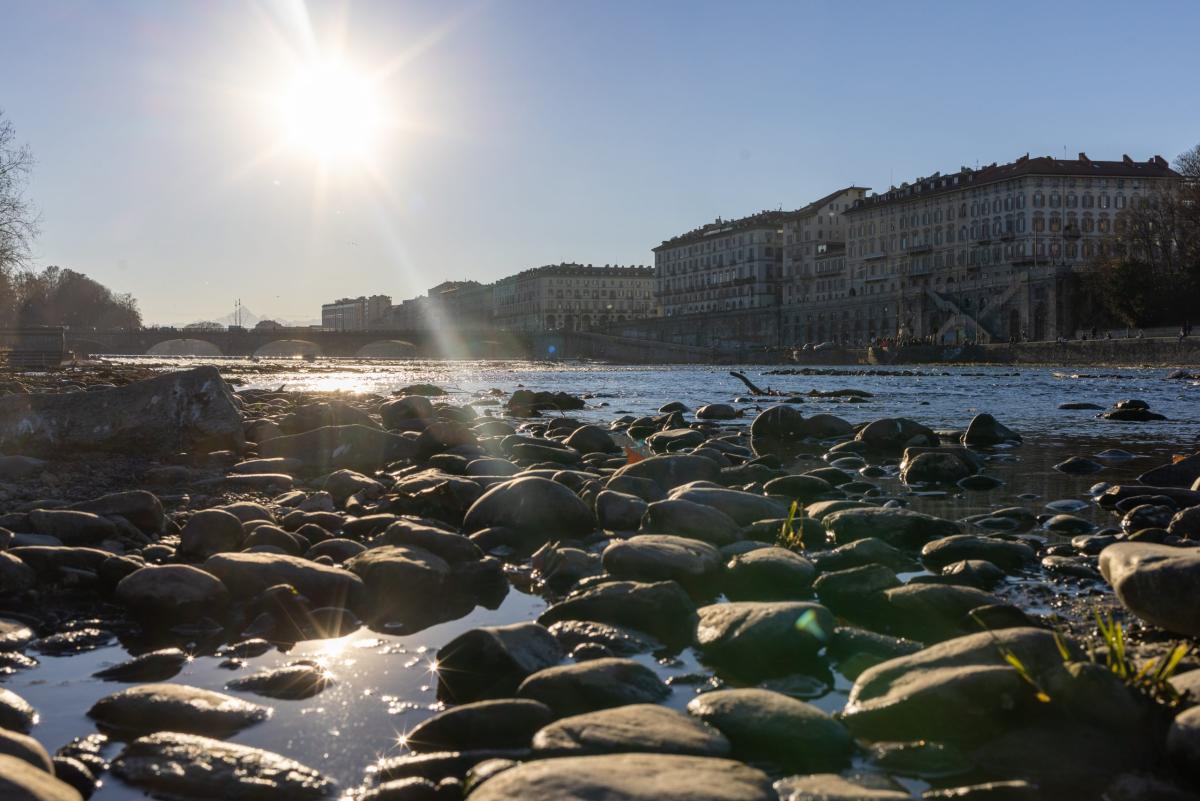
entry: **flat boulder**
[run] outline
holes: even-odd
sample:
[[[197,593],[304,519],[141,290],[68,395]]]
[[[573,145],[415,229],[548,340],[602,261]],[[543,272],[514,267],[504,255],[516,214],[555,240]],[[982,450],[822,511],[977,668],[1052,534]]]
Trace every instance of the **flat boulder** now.
[[[167,455],[185,451],[205,452],[223,449],[240,449],[244,443],[241,414],[230,390],[215,367],[207,366],[166,374],[110,389],[91,392],[43,393],[0,396],[0,452],[53,456],[66,452],[104,451],[145,455]]]
[[[229,590],[232,600],[242,600],[252,598],[273,586],[285,584],[293,587],[318,607],[343,607],[353,609],[360,608],[365,596],[365,585],[359,577],[350,571],[313,562],[298,556],[272,553],[222,553],[209,558],[203,565],[204,570],[220,579]]]
[[[769,546],[736,555],[727,562],[722,581],[722,587],[729,600],[739,601],[743,600],[758,601],[793,600],[810,596],[816,569],[809,560],[785,548]]]
[[[180,555],[188,558],[205,559],[216,554],[240,549],[244,536],[242,520],[228,510],[213,508],[198,511],[189,517],[180,533],[180,543],[178,549]]]
[[[555,715],[544,703],[528,699],[508,698],[467,703],[451,707],[420,723],[406,735],[406,745],[415,752],[428,752],[517,749],[529,748],[535,734],[553,721]]]
[[[721,464],[705,457],[682,454],[664,454],[646,458],[620,468],[614,473],[614,477],[627,476],[652,480],[664,491],[669,491],[681,485],[700,480],[717,481],[720,477]]]
[[[111,520],[89,512],[54,509],[48,510],[34,510],[29,513],[29,521],[36,533],[54,537],[65,545],[72,546],[84,546],[95,545],[106,539],[117,536],[117,527]]]
[[[0,796],[8,801],[83,801],[80,792],[48,771],[16,756],[0,752]]]
[[[656,704],[666,699],[671,692],[653,670],[631,659],[607,657],[547,668],[532,674],[523,681],[517,691],[519,697],[533,699],[546,705],[558,716],[567,716],[631,704]]]
[[[695,630],[695,605],[683,587],[674,581],[648,583],[627,581],[612,581],[590,586],[573,593],[544,611],[538,619],[544,626],[567,620],[590,621],[625,627],[648,633],[668,643],[685,643],[691,640]]]
[[[315,770],[282,755],[245,745],[228,743],[206,737],[174,732],[161,732],[135,740],[127,745],[112,764],[112,773],[128,784],[158,796],[227,799],[231,801],[316,801],[332,797],[336,790],[335,784]]]
[[[451,569],[445,560],[423,549],[400,546],[383,546],[369,549],[349,559],[345,564],[345,569],[358,576],[365,586],[365,609],[368,617],[375,620],[423,620],[429,618],[444,601]]]
[[[469,798],[473,801],[602,801],[776,801],[777,797],[767,776],[760,771],[734,760],[679,755],[631,753],[538,760],[522,764],[493,776],[472,792]]]
[[[526,622],[504,626],[475,628],[459,635],[437,651],[438,699],[446,702],[463,703],[512,696],[526,677],[543,669],[558,664],[564,656],[563,649],[553,635],[541,625]]]
[[[699,609],[695,640],[704,660],[718,667],[748,678],[786,675],[812,665],[819,651],[834,629],[834,617],[824,606],[809,602],[768,602],[743,601],[709,605]]]
[[[382,468],[391,462],[410,458],[417,452],[415,443],[405,437],[376,428],[360,424],[323,426],[301,433],[277,437],[259,444],[259,455],[264,458],[284,458],[300,460],[305,470],[312,472],[329,472],[339,469],[371,472]]]
[[[318,664],[310,661],[303,661],[276,668],[267,669],[232,680],[226,685],[230,689],[258,694],[266,697],[293,700],[303,699],[315,696],[333,683],[332,675]]]
[[[759,520],[786,518],[789,512],[788,505],[780,501],[760,494],[718,487],[685,485],[677,488],[669,495],[671,499],[690,501],[717,509],[728,516],[741,526],[749,525]]]
[[[677,498],[652,502],[647,507],[641,521],[640,530],[644,533],[661,533],[687,537],[718,546],[732,543],[739,535],[740,525],[724,511],[712,506],[685,499]]]
[[[88,710],[88,715],[101,726],[127,736],[137,736],[163,731],[168,731],[219,737],[226,737],[267,719],[271,713],[269,709],[219,692],[178,684],[146,684],[123,690],[101,698]]]
[[[535,734],[532,742],[535,753],[541,757],[575,756],[618,753],[660,753],[715,757],[727,756],[731,749],[729,740],[720,732],[705,722],[668,708],[652,704],[632,704],[563,718],[548,724]]]
[[[876,507],[869,508],[847,509],[829,514],[821,521],[827,531],[831,533],[836,543],[840,545],[866,538],[876,538],[896,547],[919,548],[929,541],[960,533],[960,526],[954,522],[911,510]]]
[[[1021,443],[1021,436],[997,421],[991,414],[981,413],[975,416],[962,436],[962,443],[967,446],[991,446],[1004,443]]]
[[[930,568],[941,568],[952,563],[964,560],[985,560],[1007,570],[1015,570],[1036,560],[1036,552],[1028,545],[1022,542],[1009,541],[983,536],[959,534],[932,541],[924,546],[921,553],[922,559]]]
[[[601,562],[607,572],[618,579],[648,582],[675,580],[685,587],[701,589],[711,584],[722,568],[722,559],[719,551],[711,545],[700,541],[682,537],[649,534],[614,541],[605,548]]]
[[[565,485],[546,478],[529,476],[500,483],[487,490],[468,509],[463,520],[462,530],[469,534],[488,528],[508,528],[529,544],[538,545],[554,540],[586,537],[596,528],[592,510]]]
[[[1194,602],[1200,592],[1200,554],[1195,549],[1140,542],[1124,542],[1110,545],[1100,552],[1100,570],[1126,608],[1143,621],[1174,633],[1190,636],[1200,636],[1200,610]]]
[[[787,769],[808,772],[836,770],[848,765],[852,747],[851,735],[844,725],[816,707],[778,692],[763,689],[747,688],[702,693],[688,703],[688,712],[723,733],[732,744],[734,755],[746,761],[771,761]]]
[[[14,692],[0,686],[0,727],[21,733],[28,733],[38,721],[38,715],[35,709],[23,698]]]
[[[107,494],[99,497],[71,504],[64,509],[92,513],[106,517],[115,516],[123,517],[143,532],[149,534],[155,533],[161,530],[165,519],[164,509],[161,500],[151,492],[143,490],[132,490]]]
[[[151,565],[135,570],[117,584],[115,596],[132,615],[144,621],[156,621],[174,623],[207,617],[220,618],[228,605],[229,593],[225,585],[212,574],[192,566],[175,564],[158,566]]]

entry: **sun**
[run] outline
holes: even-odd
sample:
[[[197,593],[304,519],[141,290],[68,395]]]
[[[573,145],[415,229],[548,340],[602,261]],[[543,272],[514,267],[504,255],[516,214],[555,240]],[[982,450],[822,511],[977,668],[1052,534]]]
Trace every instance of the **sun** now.
[[[282,93],[278,105],[285,138],[290,145],[324,162],[364,159],[369,156],[383,124],[381,106],[372,81],[364,74],[341,62],[326,62],[306,66],[298,71],[288,88]]]

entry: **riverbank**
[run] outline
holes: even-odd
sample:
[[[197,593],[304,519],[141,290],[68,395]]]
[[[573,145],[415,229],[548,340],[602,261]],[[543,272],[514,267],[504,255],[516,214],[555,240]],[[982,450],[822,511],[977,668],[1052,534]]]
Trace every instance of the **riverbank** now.
[[[1190,385],[1144,370],[1101,379],[992,368],[855,376],[769,376],[782,395],[752,397],[722,370],[473,365],[391,366],[383,373],[320,363],[237,377],[244,384],[230,388],[211,367],[175,372],[134,364],[36,376],[0,387],[0,514],[0,669],[0,726],[30,730],[61,780],[87,790],[87,777],[106,777],[95,801],[126,801],[146,790],[195,798],[246,797],[328,798],[352,788],[363,798],[674,798],[766,801],[873,792],[883,799],[990,797],[965,786],[1007,780],[1006,798],[1188,798],[1193,787],[1188,701],[1165,697],[1167,682],[1131,687],[1108,669],[1093,612],[1115,615],[1134,663],[1158,658],[1196,634],[1189,605],[1172,601],[1200,532],[1196,459],[1169,465],[1192,441]],[[1180,565],[1174,577],[1140,570],[1142,552]],[[1172,670],[1186,689],[1200,663],[1190,652]],[[1111,418],[1094,416],[1145,390],[1151,413],[1125,402]]]

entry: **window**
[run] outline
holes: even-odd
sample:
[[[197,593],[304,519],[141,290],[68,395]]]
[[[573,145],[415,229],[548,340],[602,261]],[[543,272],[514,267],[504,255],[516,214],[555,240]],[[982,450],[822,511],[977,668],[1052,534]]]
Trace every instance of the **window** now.
[[[1033,200],[1033,205],[1036,207],[1043,207],[1045,204],[1045,199],[1043,193],[1039,191],[1034,193]]]

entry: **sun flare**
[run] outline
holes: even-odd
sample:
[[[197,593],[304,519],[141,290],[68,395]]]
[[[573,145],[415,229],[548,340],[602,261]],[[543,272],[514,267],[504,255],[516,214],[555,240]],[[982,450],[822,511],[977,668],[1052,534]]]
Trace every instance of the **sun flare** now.
[[[342,63],[333,62],[310,65],[299,71],[278,102],[284,135],[290,145],[322,161],[335,161],[368,157],[383,124],[381,105],[371,80],[365,75]]]

